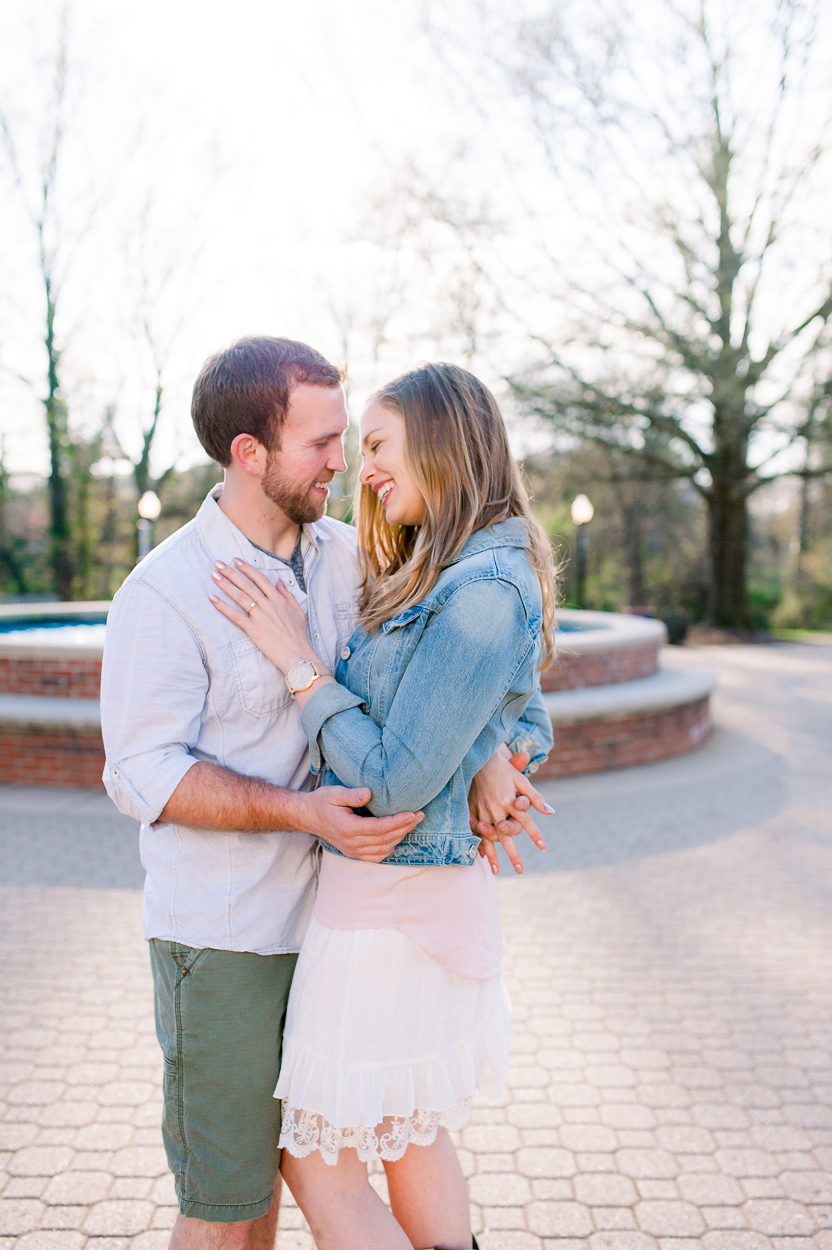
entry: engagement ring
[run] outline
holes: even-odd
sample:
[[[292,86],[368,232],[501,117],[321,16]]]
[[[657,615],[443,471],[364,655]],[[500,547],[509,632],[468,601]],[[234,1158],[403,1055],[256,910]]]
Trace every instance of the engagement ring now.
[[[247,608],[247,613],[250,617],[250,615],[252,611],[257,605],[255,601],[252,601],[248,609]]]

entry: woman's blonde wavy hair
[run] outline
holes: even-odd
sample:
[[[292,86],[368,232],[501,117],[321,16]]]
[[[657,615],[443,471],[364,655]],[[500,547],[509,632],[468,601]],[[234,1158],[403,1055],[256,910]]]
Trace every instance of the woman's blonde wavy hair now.
[[[470,372],[451,364],[425,364],[407,373],[376,392],[371,399],[404,417],[407,465],[426,503],[425,519],[421,526],[391,526],[375,493],[368,485],[358,485],[355,506],[359,548],[364,576],[359,597],[360,624],[371,634],[385,621],[424,598],[473,533],[511,517],[524,519],[528,530],[527,557],[540,582],[543,608],[541,669],[552,664],[555,652],[556,583],[552,551],[547,535],[533,515],[518,466],[511,455],[502,415],[491,391]]]

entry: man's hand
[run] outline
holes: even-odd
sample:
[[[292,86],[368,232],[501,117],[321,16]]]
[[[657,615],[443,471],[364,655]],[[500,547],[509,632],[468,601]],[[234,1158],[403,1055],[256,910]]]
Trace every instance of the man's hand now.
[[[326,787],[310,792],[285,789],[257,779],[240,776],[205,761],[198,761],[184,776],[159,817],[159,821],[208,830],[244,832],[299,831],[321,837],[349,857],[375,862],[383,860],[405,836],[421,822],[424,813],[404,813],[382,818],[358,816],[352,809],[366,805],[372,796],[369,789],[348,789],[338,786]]]
[[[353,809],[363,807],[372,798],[370,789],[349,789],[338,786],[324,786],[312,792],[299,794],[297,798],[304,801],[305,813],[299,819],[308,819],[309,823],[299,826],[334,846],[347,857],[377,863],[385,859],[404,837],[424,819],[423,813],[403,813],[381,818],[359,816]]]
[[[522,772],[529,762],[529,755],[525,751],[510,758],[507,747],[501,746],[473,779],[469,794],[470,823],[472,829],[483,838],[479,853],[487,858],[494,874],[500,873],[496,842],[502,843],[508,857],[518,875],[523,873],[523,861],[512,839],[524,828],[539,849],[546,850],[545,841],[529,812],[532,807],[545,814],[553,814],[553,810]]]

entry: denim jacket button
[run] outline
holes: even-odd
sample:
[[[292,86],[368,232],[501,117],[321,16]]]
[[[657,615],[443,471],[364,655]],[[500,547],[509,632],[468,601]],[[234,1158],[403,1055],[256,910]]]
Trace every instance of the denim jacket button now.
[[[340,653],[341,659],[346,660],[350,659],[351,652],[349,647],[345,646]]]

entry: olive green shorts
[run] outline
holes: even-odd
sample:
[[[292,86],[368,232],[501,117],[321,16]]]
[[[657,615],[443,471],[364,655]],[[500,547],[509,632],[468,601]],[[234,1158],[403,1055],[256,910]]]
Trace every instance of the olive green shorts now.
[[[163,1138],[182,1214],[209,1222],[234,1223],[258,1218],[270,1209],[279,1162],[280,1103],[272,1097],[278,1077],[288,996],[297,954],[266,955],[191,947],[155,938],[149,942],[155,993],[156,1032],[164,1054]]]

